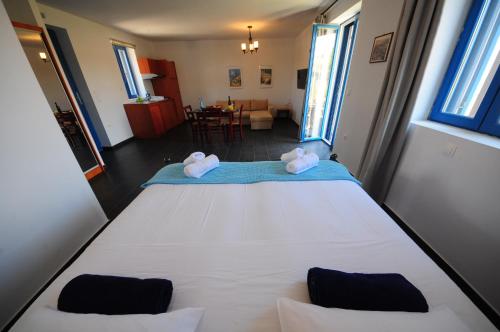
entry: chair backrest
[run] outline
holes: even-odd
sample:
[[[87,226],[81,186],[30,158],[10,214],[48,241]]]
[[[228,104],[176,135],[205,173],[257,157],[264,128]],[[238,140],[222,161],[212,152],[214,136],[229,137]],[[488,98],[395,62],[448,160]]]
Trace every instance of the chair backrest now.
[[[240,105],[239,112],[239,116],[238,114],[239,120],[240,125],[242,122],[242,114],[244,106],[245,105]]]
[[[194,121],[195,119],[195,114],[193,113],[191,105],[188,105],[183,107],[184,114],[188,121]]]
[[[211,107],[210,108],[206,108],[202,109],[202,111],[198,113],[198,119],[203,123],[209,120],[211,121],[215,120],[219,120],[220,121],[223,116],[223,113],[221,108],[217,108]]]

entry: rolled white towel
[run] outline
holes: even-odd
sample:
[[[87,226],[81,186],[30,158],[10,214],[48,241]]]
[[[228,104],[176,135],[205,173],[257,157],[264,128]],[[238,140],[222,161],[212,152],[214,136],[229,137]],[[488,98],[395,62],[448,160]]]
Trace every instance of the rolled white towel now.
[[[184,167],[184,174],[188,177],[199,178],[208,172],[218,167],[219,165],[219,160],[217,156],[212,154],[202,160],[195,162]]]
[[[286,171],[293,174],[299,174],[305,171],[317,166],[319,162],[319,158],[317,154],[310,152],[308,152],[301,157],[294,160],[290,162],[286,165]]]
[[[281,161],[288,163],[295,159],[302,157],[305,153],[304,149],[300,148],[296,148],[288,152],[281,155]]]
[[[193,152],[191,155],[186,158],[183,162],[184,166],[186,166],[193,163],[197,161],[203,160],[205,158],[205,154],[202,152]]]

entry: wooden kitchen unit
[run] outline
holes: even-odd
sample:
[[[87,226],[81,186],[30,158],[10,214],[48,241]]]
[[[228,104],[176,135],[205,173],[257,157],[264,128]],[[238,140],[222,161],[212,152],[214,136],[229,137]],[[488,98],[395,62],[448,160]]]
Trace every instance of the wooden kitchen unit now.
[[[124,104],[125,111],[133,133],[136,138],[143,139],[157,138],[163,135],[170,129],[180,124],[184,121],[184,114],[179,114],[176,109],[176,103],[171,99],[166,99],[161,101],[138,103],[130,103]]]
[[[138,61],[140,72],[144,75],[154,74],[158,76],[150,79],[154,90],[154,95],[159,96],[163,96],[170,99],[174,102],[176,111],[179,117],[184,118],[183,106],[176,70],[175,64],[173,61],[144,58],[139,58]]]

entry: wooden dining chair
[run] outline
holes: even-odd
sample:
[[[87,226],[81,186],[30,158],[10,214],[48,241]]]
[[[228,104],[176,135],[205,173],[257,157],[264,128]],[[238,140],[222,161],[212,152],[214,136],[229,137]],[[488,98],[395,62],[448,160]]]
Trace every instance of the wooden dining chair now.
[[[195,113],[193,111],[191,105],[188,105],[183,107],[184,114],[188,123],[189,123],[191,129],[193,140],[193,141],[197,141],[198,140],[198,136],[199,134],[201,138],[200,124]]]
[[[211,138],[212,134],[217,133],[221,133],[225,139],[225,134],[224,125],[222,120],[224,115],[221,108],[206,108],[198,113],[198,118],[200,124],[201,136],[206,138],[208,142],[211,142]]]
[[[242,119],[243,105],[241,105],[238,112],[234,112],[236,113],[234,116],[233,121],[232,121],[230,130],[232,138],[234,139],[234,134],[235,130],[239,132],[239,136],[241,141],[243,141],[244,134],[243,133],[243,126]]]

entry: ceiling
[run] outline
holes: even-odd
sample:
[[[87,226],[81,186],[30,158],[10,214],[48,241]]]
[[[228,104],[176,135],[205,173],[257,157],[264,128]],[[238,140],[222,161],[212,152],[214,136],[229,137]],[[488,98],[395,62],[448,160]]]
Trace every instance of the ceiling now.
[[[244,38],[247,30],[247,25],[253,25],[255,38],[268,38],[291,37],[295,36],[309,24],[323,7],[331,2],[331,0],[143,0],[139,1],[103,0],[38,0],[39,2],[103,24],[117,28],[149,39],[172,40],[229,39]]]

